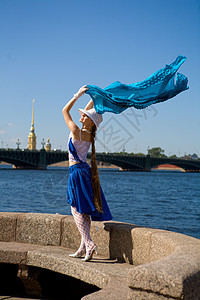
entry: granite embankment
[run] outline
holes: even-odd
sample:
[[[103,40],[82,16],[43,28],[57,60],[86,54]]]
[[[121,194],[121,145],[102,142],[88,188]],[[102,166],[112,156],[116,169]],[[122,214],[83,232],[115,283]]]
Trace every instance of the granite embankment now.
[[[93,239],[98,246],[98,255],[90,262],[84,262],[79,259],[69,258],[68,254],[78,248],[80,241],[80,235],[71,216],[27,213],[5,213],[0,213],[0,263],[5,266],[14,265],[18,267],[18,276],[26,288],[26,296],[42,296],[42,287],[37,275],[42,269],[49,270],[75,278],[96,288],[96,292],[83,296],[84,300],[107,299],[185,299],[200,300],[200,240],[180,234],[163,230],[140,227],[135,225],[117,222],[92,222],[91,233]]]

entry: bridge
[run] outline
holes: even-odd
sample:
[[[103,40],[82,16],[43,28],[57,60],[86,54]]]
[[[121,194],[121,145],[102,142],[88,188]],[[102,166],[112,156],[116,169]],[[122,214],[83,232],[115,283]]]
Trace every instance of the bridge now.
[[[200,172],[200,160],[187,159],[158,157],[152,157],[148,155],[144,156],[130,155],[126,154],[102,153],[96,153],[96,159],[99,161],[108,163],[113,164],[119,167],[123,170],[136,171],[151,171],[152,168],[162,164],[169,164],[174,165],[183,169],[188,172]],[[48,165],[68,160],[68,151],[45,151],[44,149],[32,151],[25,149],[23,150],[19,149],[15,150],[7,149],[0,149],[0,161],[4,161],[8,163],[13,164],[16,168],[27,169],[46,169]],[[90,158],[92,154],[88,153],[88,158]]]

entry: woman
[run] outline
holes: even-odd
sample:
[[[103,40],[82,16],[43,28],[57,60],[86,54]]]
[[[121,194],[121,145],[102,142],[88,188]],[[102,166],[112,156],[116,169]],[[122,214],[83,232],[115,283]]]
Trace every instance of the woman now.
[[[65,106],[62,111],[65,121],[71,132],[70,133],[68,142],[69,152],[69,174],[70,172],[67,188],[67,200],[71,207],[71,211],[81,236],[81,243],[79,249],[74,254],[70,254],[71,257],[77,257],[79,258],[85,255],[84,261],[88,261],[91,260],[95,250],[97,253],[97,247],[91,238],[90,233],[91,220],[100,221],[111,220],[112,216],[101,188],[100,186],[95,154],[95,136],[97,128],[103,119],[101,115],[97,113],[93,107],[93,102],[91,99],[85,108],[86,109],[79,109],[81,116],[79,121],[83,124],[81,130],[74,122],[69,112],[75,103],[88,89],[86,86],[83,86]],[[91,168],[86,162],[86,157],[91,144],[92,144]]]

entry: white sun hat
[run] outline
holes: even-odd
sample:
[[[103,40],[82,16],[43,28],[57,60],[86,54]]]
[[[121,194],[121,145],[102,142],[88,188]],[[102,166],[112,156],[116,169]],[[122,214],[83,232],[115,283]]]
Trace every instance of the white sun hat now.
[[[103,118],[101,114],[97,113],[95,109],[93,108],[88,110],[83,109],[79,109],[79,111],[80,115],[84,114],[91,118],[94,123],[95,123],[96,127],[99,127],[99,125],[103,120]]]

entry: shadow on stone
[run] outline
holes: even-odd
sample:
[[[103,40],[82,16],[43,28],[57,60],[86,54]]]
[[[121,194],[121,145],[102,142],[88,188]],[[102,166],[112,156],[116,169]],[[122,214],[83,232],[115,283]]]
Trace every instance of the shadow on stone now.
[[[48,270],[35,267],[29,267],[29,273],[33,274],[37,272],[40,275],[37,277],[38,283],[41,287],[42,291],[42,295],[38,296],[31,294],[32,289],[27,290],[24,285],[22,281],[17,277],[18,269],[18,265],[4,264],[0,264],[0,272],[1,276],[0,291],[0,296],[4,296],[25,297],[32,297],[40,299],[62,300],[66,299],[75,300],[80,300],[84,296],[100,290],[99,288],[93,285],[88,284],[82,281],[69,276],[64,275],[59,273]]]
[[[130,224],[123,223],[117,222],[106,222],[104,223],[105,227],[105,230],[110,232],[110,239],[109,243],[110,257],[112,259],[116,259],[120,262],[125,262],[131,264],[133,264],[133,259],[132,254],[133,250],[132,235],[132,230],[138,226]]]
[[[17,277],[18,269],[18,265],[2,263],[1,265],[0,263],[0,272],[1,276],[0,287],[0,294],[1,296],[6,295],[14,296],[23,297],[26,295],[25,288],[23,284],[19,278]]]
[[[200,278],[200,271],[190,276],[183,281],[183,295],[185,295],[185,299],[200,299],[200,284],[199,286]]]
[[[88,284],[82,281],[75,278],[58,273],[51,271],[43,269],[40,269],[40,278],[39,280],[42,287],[42,296],[46,299],[54,299],[67,300],[65,299],[77,300],[81,299],[84,296],[100,290],[99,288],[93,285]]]

